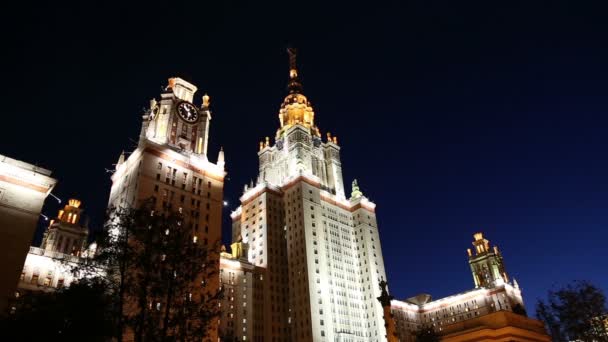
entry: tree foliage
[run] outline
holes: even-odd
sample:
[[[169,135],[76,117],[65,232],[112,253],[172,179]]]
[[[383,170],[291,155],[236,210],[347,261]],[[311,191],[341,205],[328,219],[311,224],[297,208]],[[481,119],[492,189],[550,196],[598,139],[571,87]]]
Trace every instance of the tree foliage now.
[[[93,276],[103,269],[107,272],[104,277],[106,286],[115,294],[114,314],[117,319],[117,330],[132,336],[135,341],[200,341],[207,333],[213,318],[219,315],[218,301],[222,293],[205,287],[208,281],[217,275],[219,256],[219,242],[209,245],[197,240],[198,236],[186,222],[184,216],[177,212],[158,213],[145,205],[138,209],[116,209],[110,210],[105,228],[97,241],[97,252],[95,258],[81,265],[74,271],[81,276]]]
[[[11,305],[14,309],[11,314],[5,317],[0,324],[0,330],[5,338],[12,341],[58,340],[69,341],[105,341],[116,335],[114,318],[111,314],[112,296],[107,290],[105,284],[98,279],[84,279],[66,288],[53,292],[36,291],[25,293],[12,301]]]
[[[427,326],[426,325],[419,327],[414,333],[414,338],[416,342],[437,342],[441,341],[439,336],[435,331],[432,326]]]
[[[601,290],[589,283],[584,281],[576,281],[556,291],[549,291],[547,301],[538,300],[536,307],[536,311],[538,318],[544,322],[553,340],[558,342],[565,341],[601,342],[608,341],[608,336],[602,319],[606,319],[606,300],[605,296]]]

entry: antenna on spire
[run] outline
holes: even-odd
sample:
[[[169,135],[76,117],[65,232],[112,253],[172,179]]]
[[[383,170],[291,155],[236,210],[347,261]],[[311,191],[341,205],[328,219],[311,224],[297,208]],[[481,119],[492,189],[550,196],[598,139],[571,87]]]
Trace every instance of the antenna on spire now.
[[[290,70],[290,78],[296,78],[297,76],[297,65],[296,63],[297,51],[295,48],[289,47],[287,50],[289,56]]]
[[[297,51],[294,47],[290,47],[286,49],[289,56],[290,69],[289,72],[290,80],[288,84],[288,89],[290,94],[293,93],[300,93],[302,86],[298,79],[297,65],[296,60]]]

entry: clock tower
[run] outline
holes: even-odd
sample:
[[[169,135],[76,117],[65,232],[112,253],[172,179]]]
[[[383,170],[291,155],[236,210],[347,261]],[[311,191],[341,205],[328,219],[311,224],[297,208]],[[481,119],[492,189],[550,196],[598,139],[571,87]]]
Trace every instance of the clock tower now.
[[[150,107],[144,119],[142,138],[161,144],[166,144],[176,149],[198,155],[207,155],[207,148],[209,123],[211,119],[211,113],[209,109],[209,96],[205,94],[202,98],[202,103],[199,107],[193,104],[193,100],[197,87],[179,78],[171,78],[168,85],[160,96],[160,101],[153,98],[150,102]]]
[[[223,150],[218,151],[216,162],[209,161],[208,150],[209,123],[211,118],[210,99],[206,94],[202,96],[200,102],[195,99],[196,86],[180,78],[171,78],[159,97],[150,100],[150,105],[142,117],[142,127],[137,148],[129,154],[123,152],[119,158],[112,176],[112,184],[108,206],[118,208],[138,208],[146,201],[152,201],[155,213],[162,214],[173,212],[183,213],[183,224],[192,231],[193,240],[206,246],[213,251],[210,255],[217,256],[215,262],[219,270],[219,246],[221,238],[221,228],[223,203],[224,157]],[[219,288],[219,279],[216,272],[212,279],[205,279],[200,286],[201,293],[216,292]],[[217,327],[212,323],[209,340],[217,341]]]

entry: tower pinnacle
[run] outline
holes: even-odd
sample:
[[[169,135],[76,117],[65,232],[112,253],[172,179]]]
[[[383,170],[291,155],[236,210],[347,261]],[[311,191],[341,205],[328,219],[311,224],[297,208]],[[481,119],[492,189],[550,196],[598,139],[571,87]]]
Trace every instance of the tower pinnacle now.
[[[319,131],[314,122],[314,111],[310,102],[302,93],[302,86],[298,76],[296,61],[296,49],[288,47],[287,51],[289,55],[290,69],[288,87],[288,93],[283,102],[279,111],[279,115],[280,127],[277,132],[277,139],[281,137],[287,130],[295,125],[300,125],[310,130],[315,136],[320,137]]]
[[[467,253],[469,257],[469,261],[474,281],[476,287],[490,287],[495,286],[500,283],[509,281],[505,268],[502,257],[497,247],[491,248],[488,240],[484,238],[483,233],[479,232],[474,234],[474,240],[473,242],[474,250],[468,249]]]
[[[287,50],[289,57],[290,68],[289,73],[290,78],[288,84],[288,88],[289,94],[299,94],[302,90],[302,86],[298,78],[297,66],[296,61],[296,48],[288,48]]]

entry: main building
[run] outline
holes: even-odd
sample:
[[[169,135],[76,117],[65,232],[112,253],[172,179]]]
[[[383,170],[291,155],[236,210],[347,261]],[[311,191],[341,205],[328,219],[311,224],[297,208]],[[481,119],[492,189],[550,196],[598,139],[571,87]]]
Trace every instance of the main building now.
[[[280,125],[272,141],[268,138],[259,144],[259,172],[256,183],[245,187],[240,206],[231,214],[234,260],[223,260],[222,284],[230,283],[235,263],[250,264],[250,272],[255,272],[255,282],[239,283],[238,287],[253,288],[254,292],[245,303],[246,293],[236,297],[229,291],[223,305],[233,309],[236,302],[237,312],[225,310],[221,321],[224,334],[259,341],[341,341],[357,342],[384,340],[385,332],[382,310],[376,299],[380,294],[379,281],[386,278],[375,213],[375,205],[364,196],[354,181],[351,194],[347,196],[343,180],[339,141],[327,132],[325,140],[315,122],[315,113],[311,103],[303,93],[295,62],[295,53],[290,51],[290,62],[288,93],[280,107],[278,115]],[[247,325],[247,316],[256,320]],[[260,305],[250,305],[257,300]]]

